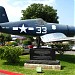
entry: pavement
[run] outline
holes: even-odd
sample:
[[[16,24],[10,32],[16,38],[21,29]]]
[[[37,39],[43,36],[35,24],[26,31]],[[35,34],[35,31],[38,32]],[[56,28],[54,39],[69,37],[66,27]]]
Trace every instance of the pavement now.
[[[75,55],[75,51],[64,51],[64,54]],[[60,54],[57,52],[56,50],[56,54]]]
[[[64,54],[75,55],[75,51],[65,51]]]

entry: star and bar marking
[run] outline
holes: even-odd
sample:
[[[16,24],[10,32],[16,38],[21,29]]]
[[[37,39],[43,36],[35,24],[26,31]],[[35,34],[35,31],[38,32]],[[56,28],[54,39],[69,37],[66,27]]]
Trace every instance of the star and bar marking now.
[[[30,30],[34,30],[34,28],[32,27],[25,27],[23,23],[22,27],[13,27],[13,30],[16,30],[21,29],[20,33],[25,32],[25,34],[27,29]]]

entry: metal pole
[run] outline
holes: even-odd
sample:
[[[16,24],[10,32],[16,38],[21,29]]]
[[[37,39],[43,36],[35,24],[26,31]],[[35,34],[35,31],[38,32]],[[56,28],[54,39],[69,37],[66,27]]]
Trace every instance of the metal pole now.
[[[39,35],[37,38],[37,48],[41,47],[40,46],[40,42],[41,40]]]

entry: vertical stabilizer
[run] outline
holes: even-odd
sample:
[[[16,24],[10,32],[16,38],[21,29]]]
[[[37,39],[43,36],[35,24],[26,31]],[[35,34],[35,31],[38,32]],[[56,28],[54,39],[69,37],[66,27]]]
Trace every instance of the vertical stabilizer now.
[[[6,12],[4,7],[0,6],[0,23],[2,23],[9,22]]]

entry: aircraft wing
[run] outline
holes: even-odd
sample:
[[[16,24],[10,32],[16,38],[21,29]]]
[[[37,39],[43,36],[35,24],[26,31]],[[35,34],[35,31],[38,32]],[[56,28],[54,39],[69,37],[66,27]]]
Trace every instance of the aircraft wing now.
[[[53,42],[64,41],[75,40],[75,38],[73,37],[67,37],[62,33],[50,33],[52,34],[48,34],[41,36],[41,40],[44,42]]]

